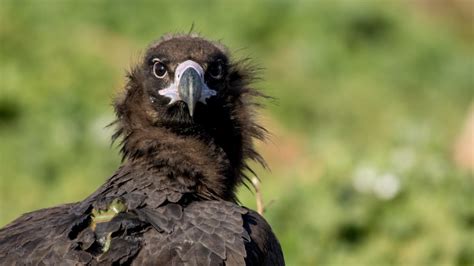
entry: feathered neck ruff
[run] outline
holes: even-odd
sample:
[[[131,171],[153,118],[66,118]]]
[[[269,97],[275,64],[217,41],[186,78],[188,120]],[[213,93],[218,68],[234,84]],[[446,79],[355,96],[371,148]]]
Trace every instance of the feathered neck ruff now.
[[[175,121],[168,123],[164,121],[162,115],[154,110],[144,89],[142,81],[144,73],[137,67],[128,74],[128,81],[123,94],[115,100],[114,105],[117,117],[114,123],[116,131],[113,137],[113,141],[120,139],[121,152],[123,157],[123,164],[139,165],[148,169],[155,174],[167,175],[168,179],[189,186],[200,198],[237,201],[235,194],[237,186],[249,179],[249,174],[256,175],[248,163],[253,160],[265,167],[266,163],[256,150],[254,144],[254,140],[264,140],[268,132],[256,122],[256,111],[260,106],[258,98],[268,98],[258,91],[249,87],[250,82],[254,80],[254,68],[249,65],[247,60],[242,60],[237,63],[230,65],[227,81],[228,87],[221,97],[224,103],[218,117],[209,117],[209,121],[215,120],[215,124],[209,123],[197,124]],[[216,115],[216,110],[210,110],[208,116]]]

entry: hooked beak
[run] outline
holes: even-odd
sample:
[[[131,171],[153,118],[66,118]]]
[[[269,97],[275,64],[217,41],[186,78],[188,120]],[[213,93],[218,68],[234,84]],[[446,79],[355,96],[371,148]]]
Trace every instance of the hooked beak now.
[[[159,94],[171,99],[169,105],[177,101],[184,101],[187,105],[190,116],[193,118],[196,104],[200,101],[205,104],[208,97],[216,95],[216,91],[209,89],[204,80],[204,70],[199,64],[192,60],[188,60],[179,64],[176,69],[175,74],[174,82],[168,87],[159,91]]]
[[[180,77],[178,85],[178,94],[182,101],[184,101],[187,105],[190,116],[193,117],[195,107],[201,96],[202,91],[205,85],[202,78],[201,74],[195,68],[191,67],[187,67],[181,74],[180,72]]]

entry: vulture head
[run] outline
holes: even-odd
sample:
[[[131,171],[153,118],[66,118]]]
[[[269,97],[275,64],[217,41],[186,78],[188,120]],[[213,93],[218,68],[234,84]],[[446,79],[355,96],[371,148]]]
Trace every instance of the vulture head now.
[[[247,159],[254,160],[264,165],[264,161],[254,149],[253,139],[263,139],[266,131],[254,121],[254,110],[259,106],[257,98],[266,96],[248,86],[254,79],[255,69],[245,60],[233,61],[225,47],[219,44],[194,35],[174,35],[164,37],[149,47],[138,64],[130,71],[124,94],[115,101],[118,128],[114,138],[122,137],[122,151],[124,161],[146,161],[150,164],[164,164],[173,169],[169,175],[175,177],[181,175],[177,169],[182,169],[184,178],[197,180],[212,189],[209,197],[223,198],[229,200],[235,199],[234,190],[246,177],[245,170],[253,172],[246,163]]]

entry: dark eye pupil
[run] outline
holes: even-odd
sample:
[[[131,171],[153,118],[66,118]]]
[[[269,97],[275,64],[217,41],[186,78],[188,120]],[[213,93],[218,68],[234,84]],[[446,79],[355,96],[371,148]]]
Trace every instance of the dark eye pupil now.
[[[165,75],[167,71],[166,68],[163,63],[159,62],[156,62],[154,65],[153,70],[155,75],[160,78],[165,76],[163,75]]]
[[[222,65],[219,63],[215,63],[209,66],[209,74],[214,78],[220,78],[222,74]]]

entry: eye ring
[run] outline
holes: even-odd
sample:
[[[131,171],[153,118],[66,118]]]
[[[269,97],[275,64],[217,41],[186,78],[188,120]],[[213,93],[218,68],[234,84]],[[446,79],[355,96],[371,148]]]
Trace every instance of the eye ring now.
[[[155,58],[152,62],[154,62],[153,67],[153,75],[158,78],[161,79],[165,77],[167,73],[167,69],[166,67],[159,59]]]
[[[221,79],[223,75],[223,65],[221,61],[219,60],[210,64],[207,71],[212,78],[217,79]]]

